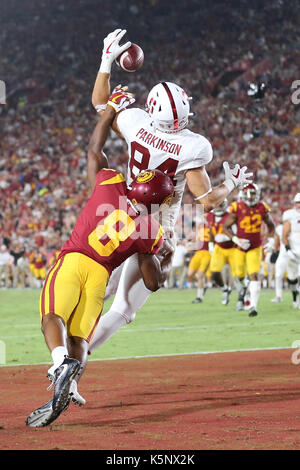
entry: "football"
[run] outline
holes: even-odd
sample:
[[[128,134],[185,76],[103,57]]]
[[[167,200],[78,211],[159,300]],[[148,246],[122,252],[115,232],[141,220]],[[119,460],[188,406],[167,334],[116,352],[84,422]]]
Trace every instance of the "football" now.
[[[144,55],[143,51],[139,45],[132,43],[132,45],[117,58],[116,61],[117,65],[121,67],[124,70],[128,72],[134,72],[141,68],[143,64],[144,60]]]

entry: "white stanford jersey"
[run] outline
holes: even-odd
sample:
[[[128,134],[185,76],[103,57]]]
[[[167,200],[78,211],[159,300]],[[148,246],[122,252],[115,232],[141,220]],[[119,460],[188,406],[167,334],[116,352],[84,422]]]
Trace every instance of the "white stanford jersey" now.
[[[158,169],[168,174],[173,180],[175,187],[175,193],[170,208],[168,226],[164,226],[165,229],[173,229],[179,214],[183,192],[185,187],[185,174],[187,170],[201,167],[207,165],[212,159],[213,154],[211,144],[206,138],[187,129],[174,133],[165,133],[154,129],[151,118],[146,111],[138,108],[131,108],[123,111],[118,115],[117,124],[128,145],[128,151],[129,157],[127,175],[127,184],[130,184],[137,174],[143,170],[150,169]]]
[[[300,257],[300,212],[295,209],[289,209],[283,213],[283,219],[282,217],[283,222],[288,221],[289,221],[291,226],[291,230],[289,236],[289,238],[290,246],[293,252],[299,257]]]

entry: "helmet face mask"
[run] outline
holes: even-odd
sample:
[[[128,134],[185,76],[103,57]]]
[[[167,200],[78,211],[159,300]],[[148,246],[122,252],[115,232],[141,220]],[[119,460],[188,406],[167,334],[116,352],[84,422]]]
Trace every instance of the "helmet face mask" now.
[[[163,132],[170,133],[181,131],[187,126],[189,116],[191,115],[190,111],[189,98],[184,90],[176,84],[169,82],[163,82],[154,86],[147,96],[146,109],[153,121],[155,129],[157,129]]]
[[[246,186],[240,191],[240,197],[243,202],[248,206],[250,207],[254,206],[259,202],[260,198],[260,191],[259,187],[255,184],[254,183]]]
[[[128,189],[127,194],[128,199],[136,206],[137,210],[141,211],[141,205],[149,213],[154,212],[154,209],[158,210],[160,206],[164,204],[169,205],[171,202],[172,197],[174,193],[174,186],[170,177],[159,170],[144,170],[135,178]]]

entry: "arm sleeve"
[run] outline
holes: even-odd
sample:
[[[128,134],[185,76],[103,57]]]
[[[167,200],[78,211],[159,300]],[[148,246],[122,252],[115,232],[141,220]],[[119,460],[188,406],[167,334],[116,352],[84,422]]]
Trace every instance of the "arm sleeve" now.
[[[197,138],[194,143],[189,153],[188,158],[186,158],[182,161],[179,161],[178,171],[186,171],[208,165],[212,161],[213,155],[213,151],[212,146],[208,140],[203,136],[197,134]],[[191,158],[193,154],[195,156]]]

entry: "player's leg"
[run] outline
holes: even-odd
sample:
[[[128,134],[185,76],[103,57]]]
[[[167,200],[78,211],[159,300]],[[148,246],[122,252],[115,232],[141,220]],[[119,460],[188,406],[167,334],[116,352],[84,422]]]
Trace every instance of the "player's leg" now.
[[[190,261],[188,266],[187,277],[187,286],[190,290],[193,286],[194,281],[198,281],[196,276],[198,271],[200,267],[201,255],[200,251],[197,251],[192,257]],[[196,303],[201,302],[201,300],[198,296],[191,302]]]
[[[137,253],[125,261],[117,291],[113,302],[108,312],[101,317],[89,346],[89,351],[91,352],[100,346],[112,336],[117,331],[126,324],[131,322],[134,320],[137,310],[141,308],[148,298],[151,293],[151,291],[146,288],[140,272]]]
[[[236,248],[234,248],[233,260],[235,277],[235,283],[238,295],[238,300],[236,308],[239,311],[244,309],[244,302],[245,296],[247,289],[247,284],[245,279],[246,275],[246,253]]]
[[[212,273],[212,278],[215,283],[222,289],[223,295],[222,304],[227,305],[229,301],[229,296],[231,291],[224,282],[222,273],[226,260],[226,258],[222,249],[222,248],[215,244],[211,258],[210,265],[210,269]]]
[[[250,305],[249,316],[251,317],[257,315],[257,307],[261,286],[259,279],[259,273],[261,264],[262,256],[262,249],[263,248],[259,247],[252,250],[249,250],[246,257],[247,269],[250,279],[249,287],[250,301]]]
[[[74,402],[80,405],[85,404],[85,399],[78,393],[77,384],[85,369],[88,356],[89,344],[94,334],[100,319],[102,312],[108,278],[108,273],[104,267],[82,254],[81,259],[79,272],[82,282],[82,287],[79,301],[67,325],[68,333],[68,346],[70,355],[80,361],[82,365],[81,369],[72,382],[70,393]]]
[[[201,256],[200,261],[199,268],[196,275],[197,279],[197,298],[194,300],[199,299],[199,302],[202,302],[205,293],[206,287],[205,289],[206,274],[209,268],[211,257],[211,256],[208,250],[201,250]]]
[[[289,289],[291,290],[292,296],[292,304],[294,308],[298,308],[299,304],[298,303],[298,298],[299,294],[298,287],[298,262],[295,260],[288,259],[287,262],[287,277]]]
[[[283,294],[283,290],[284,278],[287,268],[287,261],[286,256],[285,254],[281,252],[278,257],[275,264],[275,298],[272,299],[272,302],[281,302],[282,300]]]
[[[33,427],[48,425],[56,419],[68,406],[70,402],[70,398],[69,394],[72,381],[79,371],[81,365],[80,361],[69,356],[68,346],[67,342],[66,325],[74,310],[79,300],[81,291],[81,281],[78,275],[78,265],[79,253],[70,253],[59,259],[56,263],[50,270],[46,278],[40,298],[40,313],[42,321],[42,330],[53,360],[53,365],[48,371],[48,376],[54,385],[54,389],[53,398],[44,406],[33,411],[26,420],[26,424]]]

